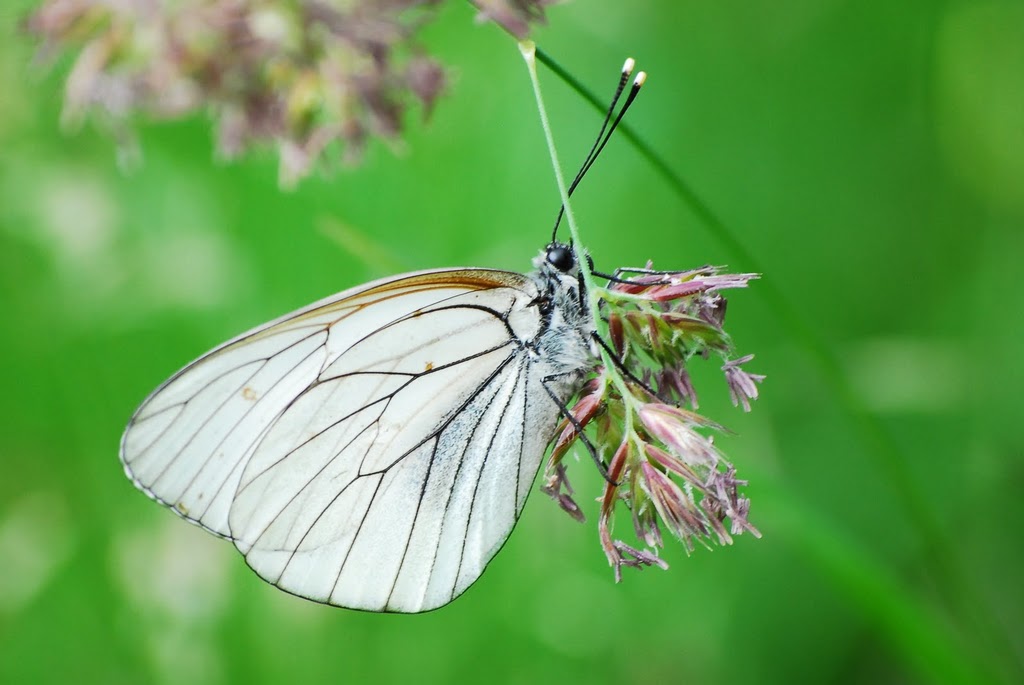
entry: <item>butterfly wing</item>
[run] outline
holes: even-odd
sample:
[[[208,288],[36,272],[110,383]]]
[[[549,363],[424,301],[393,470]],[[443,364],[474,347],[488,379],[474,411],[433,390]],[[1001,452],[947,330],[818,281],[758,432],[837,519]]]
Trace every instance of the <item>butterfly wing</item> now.
[[[527,276],[501,271],[466,269],[416,273],[371,283],[324,300],[229,341],[186,367],[154,392],[135,413],[123,437],[121,455],[128,476],[142,490],[187,519],[232,540],[258,575],[287,591],[318,601],[361,609],[415,612],[442,606],[463,592],[480,574],[510,532],[522,508],[557,417],[557,409],[539,384],[548,371],[528,345],[542,332],[537,287]]]

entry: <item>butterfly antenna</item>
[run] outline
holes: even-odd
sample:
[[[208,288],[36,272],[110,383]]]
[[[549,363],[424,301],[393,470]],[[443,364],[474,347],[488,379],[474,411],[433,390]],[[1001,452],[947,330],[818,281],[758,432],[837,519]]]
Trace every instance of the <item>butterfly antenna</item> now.
[[[585,172],[584,170],[591,161],[594,158],[608,126],[611,121],[617,104],[624,90],[629,77],[634,69],[635,61],[633,58],[627,58],[623,66],[622,71],[615,92],[605,115],[599,132],[592,147],[588,153],[580,170],[577,174],[570,186],[570,193],[578,184],[582,178]]]
[[[619,82],[605,116],[600,130],[593,145],[575,177],[566,194],[571,195],[602,151],[627,110],[635,99],[646,78],[646,73],[642,71],[638,73],[622,107],[615,116],[615,110],[635,65],[635,60],[628,57],[623,66]],[[552,242],[556,241],[557,231],[565,211],[564,204],[559,210],[552,232]]]

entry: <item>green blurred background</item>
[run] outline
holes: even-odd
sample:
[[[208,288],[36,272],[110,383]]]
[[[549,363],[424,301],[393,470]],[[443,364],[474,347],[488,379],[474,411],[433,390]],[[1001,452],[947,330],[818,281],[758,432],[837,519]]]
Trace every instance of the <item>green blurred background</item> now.
[[[719,215],[757,262],[727,247],[625,139],[614,140],[577,195],[576,213],[600,269],[645,262],[678,269],[710,263],[764,271],[764,281],[731,298],[729,330],[768,380],[751,415],[733,409],[715,368],[697,370],[704,412],[737,431],[718,442],[750,482],[751,518],[764,537],[688,556],[673,540],[664,552],[672,570],[627,573],[617,586],[598,545],[595,520],[599,477],[585,460],[571,472],[590,520],[581,527],[540,494],[532,497],[517,531],[480,581],[450,607],[422,616],[372,615],[314,605],[259,582],[232,548],[149,503],[122,475],[116,452],[122,427],[141,398],[179,366],[239,331],[340,289],[397,271],[467,264],[523,270],[546,239],[558,200],[525,71],[514,43],[494,26],[477,26],[467,5],[450,2],[423,40],[455,72],[452,86],[428,123],[413,115],[401,148],[372,144],[363,166],[280,192],[274,155],[266,151],[229,166],[213,161],[209,121],[144,126],[142,168],[122,174],[110,139],[89,126],[70,136],[58,127],[63,74],[30,69],[32,45],[16,28],[31,0],[6,0],[0,12],[0,372],[3,437],[0,485],[0,682],[172,683],[409,681],[783,683],[1021,682],[1024,645],[1024,443],[1020,405],[1024,238],[1024,5],[1020,2],[679,1],[575,2],[552,8],[537,41],[577,77],[607,98],[623,58],[631,54],[651,76],[628,122]],[[574,168],[599,124],[599,115],[545,69],[540,71],[563,161]]]

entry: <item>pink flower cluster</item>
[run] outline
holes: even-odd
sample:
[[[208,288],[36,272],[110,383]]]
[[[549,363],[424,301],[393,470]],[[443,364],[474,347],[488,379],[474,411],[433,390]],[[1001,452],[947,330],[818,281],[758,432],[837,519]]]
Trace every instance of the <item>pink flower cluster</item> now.
[[[690,359],[715,353],[726,360],[722,368],[734,403],[748,409],[764,376],[746,372],[742,367],[753,355],[731,360],[732,344],[723,327],[726,302],[719,290],[744,287],[756,274],[721,274],[712,266],[686,272],[648,273],[614,281],[601,292],[601,310],[608,327],[610,365],[601,366],[586,384],[555,439],[544,490],[579,521],[584,515],[574,500],[562,460],[572,446],[580,440],[604,467],[606,484],[600,502],[599,533],[602,547],[619,580],[622,566],[639,567],[653,565],[668,568],[656,551],[663,545],[661,530],[666,529],[691,551],[696,544],[731,544],[733,536],[746,531],[759,537],[758,531],[746,520],[750,502],[737,491],[746,482],[735,478],[735,468],[721,456],[708,432],[724,430],[720,425],[682,406],[697,407],[697,395],[685,366]],[[630,509],[636,537],[647,549],[635,547],[612,537],[612,521],[620,500]]]

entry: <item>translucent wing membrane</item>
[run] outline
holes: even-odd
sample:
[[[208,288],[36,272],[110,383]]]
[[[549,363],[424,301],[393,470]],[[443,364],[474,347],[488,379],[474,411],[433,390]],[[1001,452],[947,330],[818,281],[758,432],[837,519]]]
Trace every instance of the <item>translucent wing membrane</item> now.
[[[127,474],[139,488],[183,517],[233,541],[259,576],[289,592],[322,602],[363,609],[414,612],[442,606],[464,591],[480,574],[508,536],[524,503],[559,412],[540,384],[552,369],[530,347],[543,328],[535,281],[513,272],[467,269],[416,273],[373,283],[340,294],[237,337],[192,363],[155,391],[136,412],[123,437],[121,455]]]

